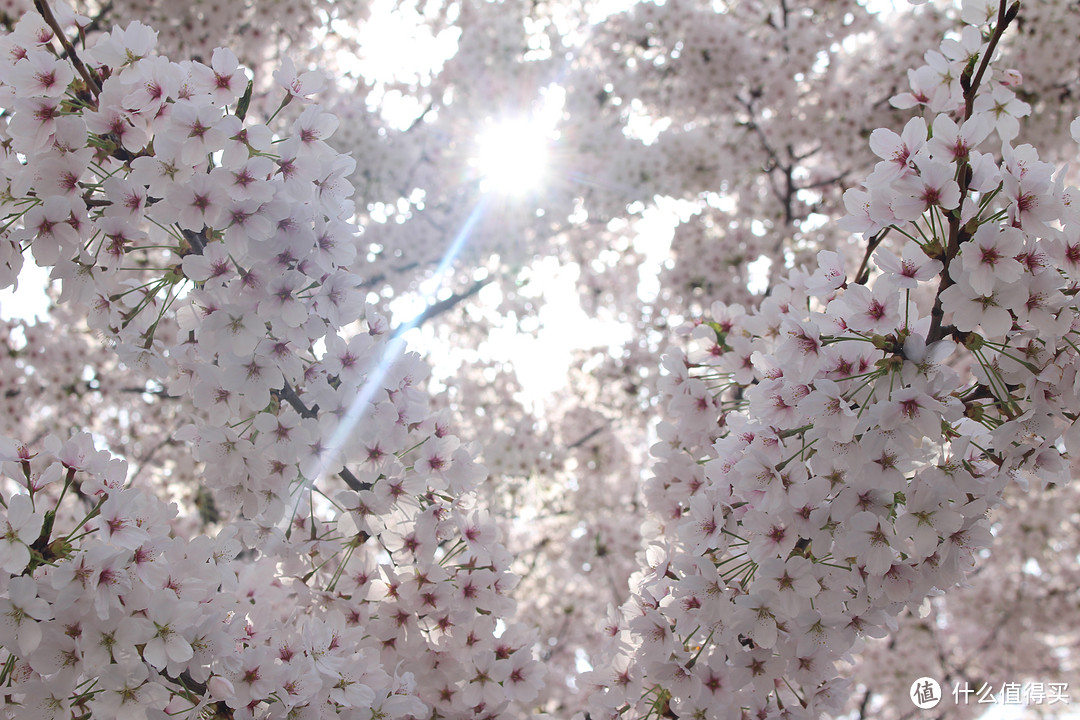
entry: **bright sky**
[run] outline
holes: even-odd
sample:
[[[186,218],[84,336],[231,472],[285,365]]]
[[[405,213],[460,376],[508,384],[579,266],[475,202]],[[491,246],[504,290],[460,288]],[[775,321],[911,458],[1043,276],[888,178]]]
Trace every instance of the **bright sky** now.
[[[31,256],[27,252],[24,256],[24,266],[19,275],[19,289],[16,291],[9,288],[0,291],[0,319],[9,320],[17,319],[30,320],[35,317],[42,319],[46,318],[49,302],[45,289],[48,279],[48,272],[35,265]]]

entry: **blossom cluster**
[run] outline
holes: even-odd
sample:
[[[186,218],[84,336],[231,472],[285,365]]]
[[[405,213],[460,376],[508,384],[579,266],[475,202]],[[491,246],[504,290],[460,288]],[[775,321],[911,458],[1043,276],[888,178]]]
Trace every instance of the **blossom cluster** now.
[[[628,602],[609,617],[607,648],[585,680],[593,686],[590,716],[737,718],[809,718],[842,713],[848,687],[838,668],[869,637],[884,637],[902,610],[925,615],[927,600],[962,582],[992,537],[987,516],[1011,481],[1040,488],[1069,482],[1065,450],[1075,450],[1076,305],[1073,248],[1080,227],[1062,176],[1029,145],[1013,145],[1028,106],[1015,97],[1016,72],[995,69],[991,61],[1017,6],[965,2],[963,31],[926,55],[926,65],[910,73],[912,91],[892,98],[896,107],[922,107],[927,117],[910,120],[901,135],[882,128],[870,136],[871,149],[882,159],[860,189],[848,190],[843,228],[863,235],[867,253],[852,275],[838,252],[822,251],[812,273],[793,268],[755,309],[715,302],[708,319],[693,328],[694,351],[671,350],[665,359],[668,420],[660,426],[654,478],[644,488],[651,518],[642,529],[648,544]]]
[[[1069,477],[1062,450],[1073,445],[1076,224],[1063,175],[1017,137],[1044,139],[1058,116],[1033,107],[1057,87],[1060,57],[1023,51],[1049,26],[1067,38],[1071,8],[1031,3],[1017,56],[1045,69],[1030,78],[990,65],[1011,7],[996,0],[968,0],[957,11],[966,23],[909,75],[911,90],[884,104],[889,71],[851,51],[883,25],[868,12],[827,2],[738,2],[724,15],[691,3],[644,4],[594,27],[555,4],[466,2],[432,22],[463,27],[458,56],[413,98],[424,112],[406,132],[387,131],[359,90],[311,103],[322,80],[285,62],[276,79],[282,107],[260,124],[268,73],[240,66],[276,53],[265,32],[289,42],[354,2],[168,4],[131,0],[90,6],[93,22],[58,7],[0,39],[0,286],[16,282],[27,251],[63,288],[52,324],[4,326],[17,340],[0,359],[0,429],[3,466],[0,556],[3,712],[16,716],[490,717],[527,715],[537,702],[565,717],[592,691],[592,715],[795,716],[841,711],[844,686],[835,669],[868,638],[936,608],[924,601],[962,580],[991,537],[986,516],[1009,480],[1046,487]],[[521,389],[501,363],[469,362],[444,412],[428,406],[423,362],[401,352],[387,321],[366,301],[443,256],[446,238],[464,226],[474,230],[458,264],[501,272],[553,247],[583,268],[582,294],[599,315],[646,325],[621,356],[591,357],[572,392],[541,420],[506,400]],[[516,218],[477,197],[464,144],[493,95],[524,97],[555,79],[569,86],[553,170],[564,182]],[[610,615],[601,657],[590,625],[608,599],[621,602],[636,535],[638,452],[652,413],[654,348],[699,300],[723,298],[693,334],[694,350],[665,360],[668,415],[644,498],[652,516],[632,602]],[[851,145],[889,114],[916,108],[924,117],[869,136],[879,167],[847,196],[845,228],[869,248],[857,268],[843,256],[855,242],[809,220],[834,212],[859,160]],[[663,238],[634,218],[657,192],[688,198],[653,300],[639,283]],[[798,265],[824,246],[816,271],[789,273],[777,256],[767,300],[750,310],[746,263],[784,247]],[[887,62],[905,64],[942,17],[898,22]],[[521,324],[541,303],[507,286],[498,311]],[[466,326],[445,330],[454,345],[482,340],[491,325],[470,307]],[[502,515],[524,579],[519,585],[484,504]],[[126,15],[168,23],[161,37],[139,22],[101,35],[108,18]],[[198,61],[176,63],[155,55],[154,46],[195,48]],[[497,476],[477,496],[480,451]],[[557,35],[578,20],[586,30],[580,48]],[[451,410],[468,414],[474,430],[457,437]],[[1069,604],[1062,592],[1046,597],[1041,618]],[[654,120],[658,141],[642,143],[643,120]],[[364,216],[395,220],[356,233]],[[208,40],[240,34],[231,53]],[[564,683],[587,658],[597,671]],[[334,150],[359,147],[360,164]],[[971,622],[952,612],[953,631]]]
[[[1028,493],[1016,484],[1006,489],[1002,504],[990,514],[993,542],[987,557],[980,557],[979,571],[968,575],[965,584],[931,601],[926,616],[904,613],[898,619],[898,627],[885,638],[868,642],[859,657],[859,667],[853,671],[852,708],[865,707],[864,717],[898,718],[909,711],[913,668],[934,678],[976,677],[996,680],[994,691],[999,698],[1003,683],[1043,683],[1057,681],[1074,684],[1072,670],[1061,650],[1077,642],[1076,608],[1071,599],[1077,580],[1075,534],[1068,532],[1077,511],[1075,483]],[[961,703],[949,708],[949,717],[976,718],[985,713],[986,705]],[[1029,703],[1024,711],[1031,715],[1052,715],[1055,708]],[[1075,457],[1070,461],[1074,478],[1077,468]],[[952,688],[942,683],[947,698]]]
[[[85,711],[140,719],[155,709],[197,717],[210,705],[242,717],[417,716],[489,717],[536,696],[542,674],[525,627],[500,619],[512,615],[510,559],[472,494],[485,473],[419,388],[427,367],[391,337],[387,320],[367,304],[348,176],[356,162],[326,144],[339,120],[308,99],[323,82],[287,63],[277,75],[285,105],[303,106],[292,122],[260,123],[247,118],[253,85],[231,50],[215,49],[209,63],[171,61],[155,54],[156,32],[139,22],[99,35],[89,47],[76,48],[63,27],[87,19],[45,6],[1,38],[0,287],[16,284],[26,251],[61,284],[60,302],[87,310],[88,325],[111,343],[120,363],[136,368],[181,407],[171,442],[188,448],[208,497],[203,508],[218,540],[185,536],[168,506],[84,434],[40,449],[11,440],[4,447],[4,562],[0,593],[11,607],[2,643],[9,708],[46,707],[54,718]]]

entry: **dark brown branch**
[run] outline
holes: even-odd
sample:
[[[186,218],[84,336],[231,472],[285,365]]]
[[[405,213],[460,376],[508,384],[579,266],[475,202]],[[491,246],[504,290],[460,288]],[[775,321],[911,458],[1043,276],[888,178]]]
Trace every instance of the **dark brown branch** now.
[[[949,270],[951,261],[959,253],[960,247],[970,237],[970,233],[965,227],[961,227],[961,214],[968,194],[971,177],[971,165],[965,157],[958,167],[957,178],[960,191],[960,200],[957,208],[949,218],[949,234],[948,243],[941,258],[943,265],[940,275],[941,278],[931,313],[931,326],[927,336],[927,345],[943,338],[942,324],[944,313],[941,301],[941,294],[953,284]],[[1015,18],[1020,6],[1019,0],[1015,0],[1011,6],[1007,6],[1007,0],[1000,0],[998,21],[977,69],[972,77],[973,66],[969,65],[963,72],[961,79],[965,103],[964,121],[973,115],[974,101],[986,70],[999,41],[1010,22]]]
[[[67,37],[48,4],[45,0],[34,0],[35,7],[46,23],[53,31],[73,65],[86,83],[89,90],[95,98],[100,94],[101,88],[97,80],[78,56],[76,50]]]
[[[283,388],[273,391],[274,395],[291,406],[304,418],[318,418],[318,406],[309,409],[286,380]],[[357,492],[371,489],[374,485],[359,480],[348,468],[343,468],[338,474],[349,488]]]
[[[867,688],[859,707],[859,720],[868,720],[867,712],[873,693],[872,689]]]
[[[574,442],[567,446],[567,449],[575,449],[582,446],[606,430],[613,422],[609,420],[608,422],[594,429]]]
[[[196,233],[190,230],[184,229],[182,231],[184,237],[188,242],[194,254],[203,255],[207,242],[204,233]]]
[[[494,277],[490,275],[482,280],[476,282],[465,291],[453,295],[441,301],[436,302],[427,306],[424,311],[411,320],[398,326],[392,333],[391,338],[397,338],[402,334],[443,313],[448,311],[460,303],[476,294],[484,287],[493,281]]]
[[[302,418],[309,419],[313,419],[318,417],[318,405],[313,408],[308,408],[298,396],[287,380],[282,388],[273,392],[280,400],[284,400],[298,412]]]
[[[835,176],[809,183],[805,185],[799,186],[798,190],[809,190],[833,185],[841,182],[850,174],[850,170],[847,170]]]
[[[1020,0],[1015,0],[1007,9],[1005,0],[1001,0],[999,7],[998,22],[992,35],[975,76],[970,80],[970,88],[964,88],[965,102],[965,119],[970,118],[973,112],[973,106],[976,92],[979,87],[1000,39],[1008,25],[1016,16],[1020,8]],[[962,85],[964,84],[962,76]]]
[[[869,261],[873,252],[880,244],[884,238],[889,233],[890,228],[885,228],[867,240],[867,247],[860,265],[855,274],[854,281],[857,284],[864,284],[868,281],[869,271]]]

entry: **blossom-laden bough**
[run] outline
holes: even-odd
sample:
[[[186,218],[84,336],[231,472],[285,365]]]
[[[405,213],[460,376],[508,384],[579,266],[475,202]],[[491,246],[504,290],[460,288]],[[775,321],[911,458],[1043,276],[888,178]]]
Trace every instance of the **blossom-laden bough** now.
[[[512,620],[510,559],[472,493],[485,474],[418,387],[428,370],[391,340],[386,319],[365,305],[348,175],[356,162],[326,145],[339,120],[310,101],[320,81],[287,65],[277,76],[286,104],[304,105],[291,125],[247,118],[253,85],[229,49],[215,50],[209,64],[171,61],[154,53],[156,32],[137,22],[102,35],[89,48],[71,40],[87,20],[43,1],[0,40],[0,287],[16,284],[26,251],[62,285],[61,302],[110,343],[121,363],[149,381],[141,391],[166,394],[180,409],[171,439],[203,465],[204,513],[216,536],[192,536],[171,505],[84,432],[63,438],[0,439],[0,567],[0,681],[4,711],[15,717],[445,717],[495,717],[536,695],[542,676],[530,632]]]
[[[962,582],[992,537],[987,516],[1011,481],[1034,493],[1069,481],[1068,452],[1077,450],[1078,286],[1080,221],[1062,170],[1040,160],[1035,147],[1015,143],[1028,108],[1012,91],[1018,73],[993,66],[997,44],[1017,15],[1021,3],[964,2],[963,31],[926,55],[927,64],[909,74],[913,91],[893,97],[893,105],[923,110],[899,133],[879,128],[869,139],[881,161],[860,188],[846,191],[843,228],[863,236],[866,253],[851,277],[835,252],[821,251],[815,271],[792,270],[756,308],[715,303],[708,318],[692,329],[691,351],[671,350],[664,360],[668,416],[653,451],[657,470],[644,491],[650,511],[642,569],[632,580],[632,598],[611,616],[605,658],[584,678],[593,688],[589,717],[809,718],[842,713],[849,688],[838,667],[869,637],[885,637],[901,611],[925,612],[926,601]]]
[[[469,506],[480,473],[443,418],[428,411],[417,385],[425,371],[416,358],[387,351],[386,322],[362,302],[347,179],[355,164],[325,146],[338,121],[305,98],[319,82],[283,68],[284,104],[306,106],[294,123],[248,121],[247,77],[229,50],[207,53],[210,65],[155,57],[153,31],[138,24],[115,30],[88,49],[63,36],[83,20],[41,3],[2,44],[3,171],[0,284],[15,282],[26,250],[61,282],[68,316],[84,311],[129,369],[150,380],[142,389],[174,401],[185,427],[169,439],[203,463],[209,521],[229,523],[213,540],[192,538],[167,506],[88,436],[3,443],[1,577],[4,711],[37,717],[257,716],[513,716],[541,683],[527,631],[495,619],[510,615],[508,563],[484,514]],[[1012,146],[1027,108],[1011,91],[1019,76],[989,65],[1012,8],[981,0],[964,4],[969,28],[932,53],[895,104],[928,112],[898,134],[879,129],[869,143],[884,161],[861,189],[849,192],[847,229],[865,235],[866,255],[850,279],[839,256],[823,253],[816,273],[793,272],[756,311],[720,305],[695,333],[700,355],[668,358],[671,424],[662,427],[656,479],[647,486],[652,544],[631,605],[611,618],[609,658],[587,679],[598,689],[592,714],[795,717],[835,711],[844,695],[834,667],[865,636],[881,635],[897,614],[964,578],[974,552],[991,540],[985,515],[1011,477],[1037,486],[1067,479],[1061,451],[1075,442],[1072,385],[1076,225],[1061,178],[1026,145]],[[364,331],[352,338],[345,327],[362,316]]]

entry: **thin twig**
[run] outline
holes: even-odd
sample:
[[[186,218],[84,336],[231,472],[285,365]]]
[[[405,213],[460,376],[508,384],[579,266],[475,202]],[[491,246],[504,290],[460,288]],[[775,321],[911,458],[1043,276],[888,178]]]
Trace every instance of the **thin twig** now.
[[[857,284],[864,284],[868,281],[869,267],[869,261],[873,252],[880,244],[891,228],[887,227],[870,238],[867,242],[867,247],[860,265],[855,274],[854,281]]]
[[[927,337],[927,345],[943,338],[942,324],[944,313],[940,295],[954,283],[949,270],[952,259],[959,253],[960,247],[969,237],[968,231],[961,227],[961,215],[968,192],[971,178],[971,165],[965,156],[958,168],[957,179],[960,191],[960,200],[956,210],[949,218],[949,237],[941,261],[943,265],[940,275],[940,280],[931,314],[931,324]],[[971,66],[965,69],[961,79],[965,103],[964,121],[973,115],[974,101],[987,68],[999,41],[1010,22],[1015,18],[1020,6],[1019,0],[1015,0],[1011,5],[1007,5],[1007,0],[1000,0],[998,17],[998,21],[975,74],[971,76]]]
[[[608,422],[592,430],[574,442],[567,446],[567,449],[575,449],[582,446],[610,427],[613,421],[609,420]]]

